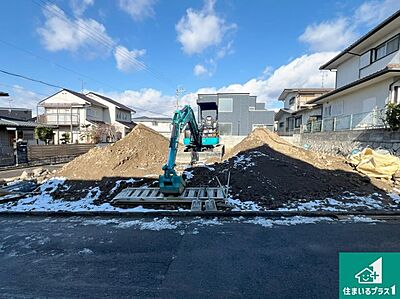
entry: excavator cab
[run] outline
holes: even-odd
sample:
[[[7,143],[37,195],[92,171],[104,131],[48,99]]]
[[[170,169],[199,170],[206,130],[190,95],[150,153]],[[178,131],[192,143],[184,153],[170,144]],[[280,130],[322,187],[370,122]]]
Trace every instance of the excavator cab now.
[[[216,102],[198,102],[198,110],[199,130],[201,135],[202,143],[202,149],[213,149],[219,144],[220,140],[219,136],[218,119],[218,108]],[[188,127],[185,132],[185,135],[183,140],[184,144],[187,148],[190,148],[192,143],[190,131]]]

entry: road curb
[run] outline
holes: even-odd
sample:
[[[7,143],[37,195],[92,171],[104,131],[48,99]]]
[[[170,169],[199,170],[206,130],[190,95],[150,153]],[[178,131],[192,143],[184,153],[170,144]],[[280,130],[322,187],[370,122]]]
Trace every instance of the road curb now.
[[[321,217],[338,218],[349,216],[356,216],[385,217],[400,217],[400,211],[286,211],[268,210],[266,211],[216,211],[212,212],[200,211],[193,212],[189,211],[161,211],[139,212],[127,211],[129,212],[109,211],[79,211],[75,212],[69,211],[0,211],[0,217],[15,216],[70,217],[82,216],[85,217],[128,217],[141,218],[172,217],[176,218],[193,217],[213,218],[214,217],[242,217],[246,218],[259,217],[292,217],[296,216],[309,217]]]

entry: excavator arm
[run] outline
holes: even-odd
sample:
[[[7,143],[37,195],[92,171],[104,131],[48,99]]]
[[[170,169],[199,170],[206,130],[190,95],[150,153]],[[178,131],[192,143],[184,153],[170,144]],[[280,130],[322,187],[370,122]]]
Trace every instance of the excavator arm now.
[[[189,147],[194,149],[196,151],[200,151],[202,147],[202,136],[197,124],[193,110],[189,105],[185,105],[181,110],[176,110],[172,120],[172,129],[169,147],[168,159],[166,164],[163,167],[164,174],[159,176],[160,191],[165,195],[179,195],[184,191],[186,184],[182,177],[178,175],[175,170],[176,162],[176,157],[178,149],[179,139],[180,135],[187,125],[191,133],[191,138]]]

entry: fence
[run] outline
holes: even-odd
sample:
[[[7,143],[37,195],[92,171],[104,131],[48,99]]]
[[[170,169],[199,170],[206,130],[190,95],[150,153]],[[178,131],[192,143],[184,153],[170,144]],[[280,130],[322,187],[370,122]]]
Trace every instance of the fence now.
[[[378,110],[374,110],[370,112],[353,114],[343,116],[339,116],[330,118],[326,118],[322,120],[310,122],[302,126],[300,132],[302,133],[325,132],[343,131],[350,130],[374,129],[381,128],[385,128],[385,109]]]
[[[56,163],[65,162],[71,160],[71,159],[87,152],[92,148],[95,147],[95,144],[68,144],[64,145],[32,145],[28,146],[28,159],[29,163],[36,163],[40,162],[47,163]]]

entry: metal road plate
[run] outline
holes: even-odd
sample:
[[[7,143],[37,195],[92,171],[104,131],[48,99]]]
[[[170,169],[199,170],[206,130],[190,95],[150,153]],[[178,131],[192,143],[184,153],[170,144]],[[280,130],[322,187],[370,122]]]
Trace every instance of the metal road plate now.
[[[165,203],[165,201],[185,201],[190,202],[193,200],[207,200],[211,199],[216,200],[224,200],[225,198],[224,192],[223,188],[217,187],[187,187],[181,195],[177,196],[165,196],[160,192],[159,188],[127,188],[123,190],[113,198],[113,203],[132,202],[140,201],[143,202],[149,201],[156,202]]]

